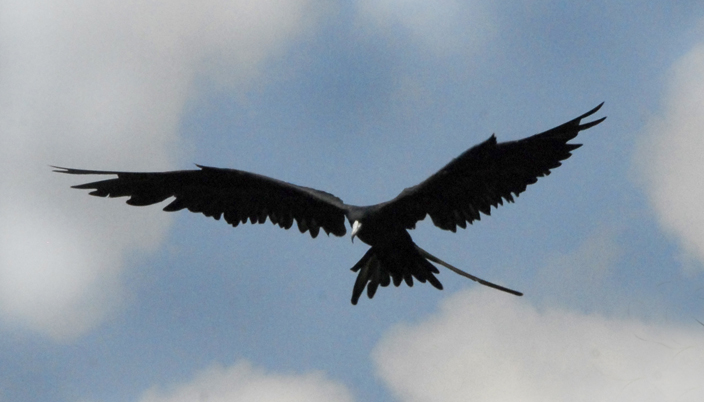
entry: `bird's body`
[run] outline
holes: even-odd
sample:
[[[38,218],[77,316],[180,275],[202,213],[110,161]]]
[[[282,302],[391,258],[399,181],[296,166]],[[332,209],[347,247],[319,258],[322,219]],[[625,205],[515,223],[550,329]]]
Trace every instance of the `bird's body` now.
[[[373,298],[378,286],[387,286],[392,282],[398,287],[403,280],[411,287],[415,278],[422,282],[429,282],[440,290],[442,286],[435,276],[439,271],[430,261],[443,265],[457,273],[486,285],[515,294],[520,293],[474,277],[438,259],[415,245],[408,231],[428,215],[436,226],[453,232],[480,218],[480,212],[489,215],[491,207],[497,207],[505,200],[510,202],[538,178],[548,174],[581,145],[567,143],[581,131],[600,123],[604,118],[580,125],[580,120],[595,113],[600,106],[562,125],[542,133],[517,141],[498,143],[493,135],[489,139],[465,152],[422,183],[404,190],[394,199],[383,203],[362,207],[344,204],[342,200],[326,192],[235,169],[222,169],[197,165],[199,170],[146,173],[103,171],[57,168],[58,173],[118,175],[116,178],[74,186],[80,189],[93,189],[91,195],[115,197],[129,196],[127,204],[140,206],[158,203],[172,197],[176,198],[163,209],[170,212],[185,209],[218,219],[223,218],[234,227],[242,223],[264,223],[267,219],[285,229],[290,228],[295,220],[301,233],[308,231],[315,238],[321,228],[327,233],[342,237],[346,232],[345,217],[353,229],[352,235],[372,247],[352,269],[359,274],[353,290],[352,303],[356,304],[365,287],[369,298]]]

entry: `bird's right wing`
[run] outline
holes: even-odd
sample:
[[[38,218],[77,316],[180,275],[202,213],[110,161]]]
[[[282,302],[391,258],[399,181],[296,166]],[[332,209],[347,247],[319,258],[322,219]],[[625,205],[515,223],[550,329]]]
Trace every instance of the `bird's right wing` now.
[[[161,202],[170,197],[176,198],[163,209],[173,211],[184,209],[218,219],[222,216],[229,223],[235,227],[249,219],[251,223],[264,223],[268,217],[274,224],[286,229],[290,228],[295,220],[301,233],[308,231],[315,239],[321,227],[326,233],[342,236],[346,233],[344,205],[340,199],[326,192],[296,185],[253,173],[231,169],[212,168],[198,165],[199,170],[190,170],[146,173],[86,170],[56,167],[56,172],[80,175],[118,175],[114,178],[73,186],[78,189],[93,189],[91,195],[106,197],[118,197],[129,196],[128,204],[138,206],[150,205]]]
[[[540,177],[550,174],[550,170],[560,166],[562,161],[570,157],[573,150],[582,144],[568,144],[578,133],[602,122],[605,118],[582,124],[581,120],[593,114],[600,109],[603,103],[588,112],[566,123],[545,132],[517,141],[498,143],[493,135],[489,139],[465,152],[422,183],[406,189],[394,199],[378,206],[377,213],[391,222],[400,223],[407,229],[413,229],[416,223],[429,215],[435,225],[445,230],[456,231],[457,226],[465,228],[466,224],[480,219],[480,212],[489,215],[491,207],[496,207],[506,201],[513,202],[513,196],[517,196]]]

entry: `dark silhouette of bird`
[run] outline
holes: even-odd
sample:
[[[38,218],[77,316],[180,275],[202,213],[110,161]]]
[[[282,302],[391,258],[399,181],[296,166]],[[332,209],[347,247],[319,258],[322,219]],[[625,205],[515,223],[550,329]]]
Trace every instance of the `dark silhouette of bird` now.
[[[495,135],[466,151],[420,184],[403,190],[395,199],[378,204],[364,207],[349,205],[330,193],[289,183],[249,172],[196,165],[199,169],[163,172],[128,172],[88,170],[54,167],[56,172],[80,175],[114,175],[118,177],[75,186],[72,188],[93,190],[90,195],[105,197],[129,197],[127,204],[137,206],[151,205],[174,197],[163,211],[176,211],[184,209],[225,221],[235,227],[242,223],[263,223],[267,220],[287,230],[296,222],[301,233],[308,231],[314,239],[322,228],[328,235],[342,236],[346,234],[345,217],[352,228],[352,240],[356,237],[371,247],[350,270],[358,273],[351,300],[355,305],[366,286],[368,298],[372,299],[379,286],[385,287],[392,283],[397,287],[404,281],[412,287],[414,278],[423,283],[428,282],[439,290],[443,286],[434,274],[439,274],[436,263],[479,283],[519,296],[521,293],[475,277],[433,256],[415,244],[407,231],[428,215],[436,227],[455,232],[458,226],[463,228],[506,201],[510,202],[539,178],[550,174],[550,170],[558,167],[582,144],[567,144],[581,132],[600,123],[606,118],[581,124],[581,120],[598,111],[603,104],[568,122],[542,133],[516,141],[497,143]]]

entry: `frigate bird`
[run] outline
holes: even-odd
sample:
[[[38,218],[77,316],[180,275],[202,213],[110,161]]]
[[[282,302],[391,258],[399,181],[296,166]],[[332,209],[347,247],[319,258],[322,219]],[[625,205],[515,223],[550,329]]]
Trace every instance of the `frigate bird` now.
[[[289,183],[250,172],[197,165],[198,169],[161,172],[132,172],[89,170],[55,167],[56,172],[78,175],[114,175],[118,177],[74,186],[72,188],[93,190],[90,195],[105,197],[129,197],[127,204],[137,206],[151,205],[173,197],[172,201],[164,207],[163,211],[176,211],[184,209],[225,221],[235,227],[242,223],[263,223],[268,219],[274,224],[289,230],[295,220],[301,233],[308,231],[314,239],[322,229],[329,235],[342,236],[346,234],[345,217],[352,228],[351,241],[356,237],[371,247],[350,270],[358,273],[351,300],[355,305],[365,288],[370,299],[374,296],[379,286],[386,287],[392,282],[397,287],[404,281],[412,287],[414,278],[422,283],[428,282],[439,290],[443,286],[434,274],[440,273],[434,262],[477,282],[519,296],[523,294],[471,275],[437,258],[415,244],[407,231],[428,215],[436,227],[455,232],[458,226],[464,228],[506,201],[511,202],[531,184],[561,165],[581,144],[567,144],[580,132],[601,123],[606,117],[582,124],[581,120],[598,111],[603,103],[588,112],[566,123],[541,133],[516,141],[498,143],[495,135],[466,151],[420,184],[403,190],[395,199],[378,204],[364,207],[349,205],[330,193]]]

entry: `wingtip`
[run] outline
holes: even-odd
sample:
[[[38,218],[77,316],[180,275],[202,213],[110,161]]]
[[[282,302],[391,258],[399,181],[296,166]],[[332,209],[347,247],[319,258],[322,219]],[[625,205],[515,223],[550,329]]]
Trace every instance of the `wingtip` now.
[[[601,118],[591,122],[586,123],[579,125],[579,129],[580,131],[588,129],[599,124],[605,120],[606,118],[607,117],[603,117]]]
[[[59,173],[78,175],[107,175],[120,174],[120,172],[112,171],[90,170],[70,168],[63,167],[51,165],[49,165],[53,170],[51,171]]]
[[[594,108],[575,119],[571,122],[578,124],[578,129],[580,131],[590,128],[599,124],[605,120],[606,116],[596,120],[582,124],[579,124],[583,119],[592,115],[598,111],[604,105],[604,101]]]
[[[87,170],[70,168],[57,166],[53,165],[49,165],[49,166],[54,169],[52,171],[54,172],[66,174],[92,174],[96,173],[95,171],[91,171]]]
[[[52,168],[52,172],[63,173],[69,173],[67,172],[71,169],[67,168],[53,165],[49,165],[50,168]]]
[[[578,117],[579,120],[583,119],[591,115],[592,115],[602,108],[605,102],[601,102],[601,103],[589,111]],[[603,118],[600,120],[603,121]]]

